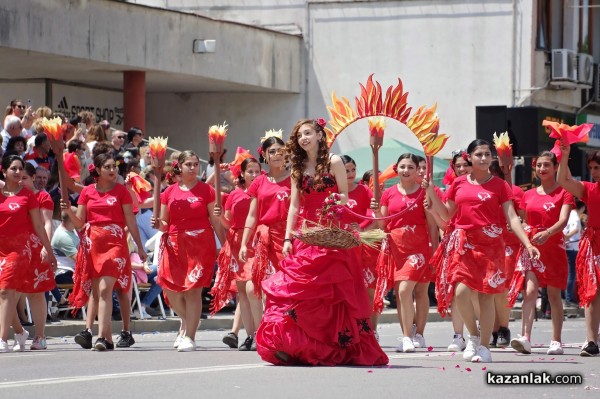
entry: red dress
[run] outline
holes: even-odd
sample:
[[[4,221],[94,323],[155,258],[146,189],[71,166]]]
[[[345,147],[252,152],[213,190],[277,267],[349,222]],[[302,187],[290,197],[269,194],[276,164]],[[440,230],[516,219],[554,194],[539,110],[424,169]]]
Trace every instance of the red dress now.
[[[453,220],[455,228],[449,236],[445,245],[440,245],[433,257],[432,262],[436,267],[436,296],[438,303],[438,311],[444,316],[450,307],[456,284],[463,283],[474,291],[490,294],[502,293],[505,289],[506,278],[504,274],[505,247],[503,237],[505,223],[500,216],[501,204],[513,199],[511,187],[499,177],[493,177],[487,182],[481,185],[472,184],[467,180],[468,174],[456,178],[446,193],[447,199],[455,202],[457,211]]]
[[[365,285],[371,289],[375,289],[377,278],[377,272],[376,268],[377,262],[377,258],[381,249],[381,244],[374,247],[363,244],[360,247],[360,256],[363,270]],[[374,215],[370,207],[370,203],[373,196],[372,192],[365,184],[358,184],[353,190],[348,192],[348,202],[346,206],[354,212],[358,214],[373,217]],[[349,228],[351,224],[356,223],[362,229],[368,227],[372,222],[371,220],[359,218],[345,211],[341,221],[341,227],[345,229]]]
[[[293,245],[293,254],[283,260],[279,271],[263,282],[263,289],[267,295],[265,313],[256,334],[257,350],[262,359],[273,364],[283,364],[274,355],[281,350],[290,356],[290,363],[331,366],[344,364],[370,366],[388,364],[388,358],[377,342],[369,321],[371,313],[368,296],[363,280],[361,268],[357,253],[354,249],[341,250],[308,245],[296,239]],[[333,179],[329,179],[328,187],[322,191],[306,191],[301,199],[301,215],[309,220],[316,221],[324,200],[336,187]]]
[[[251,270],[254,254],[254,250],[248,247],[247,256],[247,261],[242,264],[238,258],[244,231],[245,221],[248,214],[251,199],[243,189],[237,188],[230,193],[225,204],[224,209],[230,211],[231,217],[231,224],[227,234],[226,241],[219,253],[217,262],[218,268],[211,294],[213,301],[211,308],[213,314],[217,312],[225,306],[230,299],[229,293],[233,281],[246,281],[251,280],[252,274]]]
[[[20,292],[27,293],[38,293],[52,290],[56,285],[51,265],[47,262],[42,262],[41,254],[43,247],[37,235],[33,234],[30,238],[29,242],[32,252],[31,266],[25,269],[26,273],[23,279],[23,283]],[[41,210],[48,210],[53,211],[54,207],[54,203],[49,195],[46,191],[40,190],[36,195]]]
[[[518,259],[516,269],[520,273],[515,273],[511,282],[508,296],[510,305],[514,304],[518,293],[522,290],[527,271],[533,271],[541,288],[550,286],[566,290],[568,271],[568,262],[566,254],[566,247],[562,231],[550,236],[544,244],[536,245],[540,253],[540,258],[536,260],[529,259],[526,251],[522,249]],[[573,196],[561,187],[557,188],[549,194],[539,194],[536,188],[528,190],[524,195],[521,202],[521,206],[527,213],[527,224],[526,231],[531,241],[535,234],[549,228],[559,220],[561,209],[563,205],[575,206]]]
[[[291,178],[289,177],[280,182],[274,183],[270,182],[267,175],[259,175],[248,188],[247,194],[257,200],[257,226],[255,230],[252,246],[256,252],[252,263],[252,280],[255,290],[255,296],[262,297],[261,283],[267,276],[272,274],[278,269],[283,256],[282,252],[290,200],[291,188]]]
[[[216,257],[216,243],[213,229],[208,215],[208,205],[215,201],[215,191],[210,185],[198,181],[189,191],[183,191],[177,183],[170,186],[161,194],[161,204],[167,205],[169,213],[169,231],[162,235],[161,239],[158,277],[156,282],[166,289],[177,292],[182,292],[196,288],[209,287],[213,276]]]
[[[516,268],[517,260],[517,256],[521,247],[521,243],[514,233],[509,228],[508,224],[504,232],[503,236],[505,244],[505,266],[504,273],[508,282],[512,281],[513,275]],[[516,213],[521,207],[521,203],[524,193],[520,186],[512,185],[513,200],[513,204]],[[506,222],[502,207],[500,217]]]
[[[434,274],[430,262],[432,253],[428,228],[423,204],[424,193],[421,188],[409,195],[404,195],[399,191],[398,186],[394,185],[384,192],[381,199],[381,205],[387,207],[390,215],[404,212],[403,214],[386,222],[385,229],[388,233],[378,260],[378,280],[376,294],[376,311],[382,311],[382,297],[393,287],[393,283],[401,281],[414,281],[424,283],[429,282]]]
[[[78,308],[87,305],[91,288],[91,280],[103,277],[112,277],[117,279],[114,288],[128,292],[130,287],[132,275],[130,257],[125,229],[126,223],[122,205],[132,205],[132,199],[128,190],[122,185],[117,183],[109,192],[98,192],[95,184],[84,187],[78,199],[78,205],[86,205],[87,222],[80,234],[80,242],[77,255],[75,272],[73,277],[74,283],[73,293],[69,296],[69,303]]]
[[[21,290],[23,286],[23,280],[26,272],[30,267],[32,251],[41,246],[39,239],[33,232],[33,228],[29,214],[31,210],[40,207],[34,193],[23,186],[16,195],[7,197],[0,193],[0,289],[13,290]]]
[[[588,306],[594,299],[598,293],[598,282],[600,278],[600,183],[583,182],[584,186],[584,194],[581,199],[587,205],[588,215],[588,219],[586,228],[580,240],[579,249],[576,261],[577,282],[579,299],[582,306]]]

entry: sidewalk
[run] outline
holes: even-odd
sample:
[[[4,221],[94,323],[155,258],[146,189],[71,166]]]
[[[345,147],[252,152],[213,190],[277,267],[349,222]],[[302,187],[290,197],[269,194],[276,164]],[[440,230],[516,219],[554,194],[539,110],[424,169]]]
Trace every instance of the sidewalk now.
[[[179,319],[169,317],[165,320],[161,320],[156,318],[149,320],[131,320],[131,326],[132,332],[138,334],[142,333],[165,332],[177,331],[179,328]],[[85,322],[81,320],[64,320],[59,323],[53,324],[47,324],[45,329],[47,337],[60,337],[73,336],[85,328]],[[231,328],[233,321],[233,313],[222,313],[201,321],[200,330],[220,330],[227,331]],[[395,309],[385,309],[379,319],[379,324],[398,323],[397,314]],[[436,308],[429,308],[428,322],[451,321],[448,317],[444,319],[439,315]],[[584,309],[565,309],[565,317],[584,317]],[[514,308],[511,313],[511,319],[521,320],[521,308]],[[113,321],[112,325],[114,334],[119,334],[121,327],[121,321]],[[34,327],[26,327],[32,335]],[[94,334],[97,334],[97,322],[94,328]]]

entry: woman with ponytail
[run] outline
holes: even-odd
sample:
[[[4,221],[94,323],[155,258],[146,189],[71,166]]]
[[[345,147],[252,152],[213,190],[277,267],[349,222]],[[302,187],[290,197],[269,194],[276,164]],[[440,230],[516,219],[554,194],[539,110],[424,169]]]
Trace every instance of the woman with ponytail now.
[[[237,183],[238,187],[231,192],[225,205],[225,212],[220,221],[227,232],[226,241],[220,252],[218,259],[219,268],[213,289],[211,293],[213,297],[213,313],[217,312],[228,300],[227,296],[232,280],[236,284],[242,322],[248,338],[239,346],[239,351],[257,350],[253,337],[262,317],[262,301],[254,295],[254,288],[251,280],[252,276],[251,266],[255,251],[248,249],[246,255],[249,261],[241,262],[238,257],[241,241],[244,231],[244,227],[251,200],[246,190],[261,173],[260,163],[255,158],[248,158],[241,162],[237,176]],[[226,343],[237,339],[237,335],[230,333],[224,341]]]
[[[147,259],[132,209],[132,197],[123,184],[117,183],[118,168],[112,156],[105,152],[94,157],[94,161],[90,166],[90,174],[95,180],[95,184],[84,187],[78,200],[77,213],[73,212],[70,205],[61,201],[61,207],[70,217],[76,229],[81,229],[81,238],[78,252],[74,277],[74,288],[69,300],[72,305],[79,308],[87,304],[89,298],[98,303],[98,315],[99,335],[93,347],[96,351],[114,350],[111,321],[112,311],[112,293],[115,288],[122,304],[129,303],[127,299],[132,275],[129,252],[125,227],[129,230],[138,249],[138,254],[143,262]],[[135,343],[130,331],[124,329],[119,338],[118,347],[129,347]],[[79,333],[75,340],[83,347],[91,347],[92,333],[86,330],[87,334]]]
[[[152,224],[165,232],[161,238],[157,284],[162,286],[172,307],[181,318],[186,328],[184,336],[178,335],[175,345],[178,352],[190,352],[196,349],[195,335],[199,325],[202,309],[202,289],[210,286],[214,272],[216,253],[215,232],[221,244],[225,242],[219,220],[221,210],[216,205],[216,196],[213,187],[198,179],[199,159],[196,153],[185,150],[179,155],[177,164],[172,171],[180,177],[180,181],[168,187],[161,195],[161,214],[152,217]]]
[[[281,132],[268,131],[259,149],[261,163],[267,164],[269,168],[268,174],[258,176],[248,188],[247,193],[251,199],[250,205],[244,228],[238,259],[245,263],[250,259],[248,244],[254,249],[254,258],[252,262],[252,281],[255,295],[260,298],[262,294],[261,282],[280,268],[279,264],[283,258],[282,248],[284,243],[285,229],[290,200],[291,185],[290,174],[287,169],[285,144],[281,138]]]
[[[25,274],[22,286],[19,292],[26,295],[30,305],[33,322],[35,326],[35,335],[31,346],[31,350],[43,350],[47,349],[45,333],[45,327],[47,311],[47,305],[45,292],[50,291],[56,286],[54,278],[54,271],[51,264],[43,260],[41,254],[42,250],[42,246],[31,246],[31,252],[32,258],[30,267],[25,270]],[[40,207],[40,214],[46,234],[51,241],[52,233],[52,215],[54,208],[54,204],[49,194],[43,190],[38,190],[34,188],[34,177],[36,173],[35,167],[30,163],[26,162],[21,184],[26,188],[32,191],[35,195]]]
[[[4,158],[1,165],[0,176],[4,181],[0,194],[0,342],[0,353],[11,351],[7,343],[11,323],[15,332],[14,352],[25,350],[25,343],[29,334],[21,325],[16,314],[17,292],[23,290],[24,278],[31,266],[32,252],[42,247],[41,258],[50,265],[52,271],[56,269],[56,261],[40,215],[39,204],[33,192],[20,184],[26,163],[17,155],[12,155]]]
[[[412,297],[417,294],[417,285],[421,283],[419,295],[427,295],[427,286],[434,274],[429,261],[438,243],[438,229],[434,219],[424,208],[425,193],[417,181],[418,158],[414,154],[407,153],[400,155],[393,169],[399,177],[399,183],[385,191],[381,199],[381,212],[375,211],[376,215],[385,217],[402,212],[401,216],[377,223],[388,233],[378,263],[378,276],[375,311],[382,311],[382,298],[393,284],[396,293],[398,318],[403,332],[403,337],[396,352],[414,352],[416,348],[425,348],[425,340],[423,336],[426,320],[419,317],[413,332],[413,324],[416,312]]]

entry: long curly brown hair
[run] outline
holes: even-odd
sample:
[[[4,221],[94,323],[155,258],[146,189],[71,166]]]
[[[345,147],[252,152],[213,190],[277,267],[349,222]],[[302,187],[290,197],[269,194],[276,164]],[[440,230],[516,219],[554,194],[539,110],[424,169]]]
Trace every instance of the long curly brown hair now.
[[[322,137],[318,144],[317,165],[315,171],[315,175],[313,178],[313,189],[317,189],[323,185],[323,176],[329,172],[330,166],[329,150],[326,141],[326,134],[323,128],[315,120],[309,119],[300,119],[293,127],[291,133],[290,138],[286,144],[287,153],[290,154],[291,168],[291,174],[293,179],[295,179],[298,189],[302,191],[303,174],[305,170],[305,163],[307,159],[307,152],[298,144],[299,130],[303,125],[308,124],[317,132],[322,132]]]

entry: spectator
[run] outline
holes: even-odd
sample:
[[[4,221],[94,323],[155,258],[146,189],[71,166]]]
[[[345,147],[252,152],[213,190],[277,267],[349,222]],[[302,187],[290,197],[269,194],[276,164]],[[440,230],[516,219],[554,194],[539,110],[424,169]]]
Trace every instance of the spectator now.
[[[79,113],[79,117],[81,118],[81,122],[85,124],[86,126],[86,131],[82,133],[85,135],[90,128],[91,128],[95,121],[95,117],[93,113],[89,111],[83,111]]]
[[[93,152],[94,146],[99,142],[103,142],[107,141],[107,137],[105,131],[101,125],[93,125],[88,131],[86,136],[85,141],[89,149],[90,153]]]
[[[31,152],[24,156],[24,160],[32,164],[36,167],[41,166],[49,170],[50,170],[51,166],[51,162],[49,157],[50,145],[50,141],[45,133],[40,133],[35,136],[34,147]]]
[[[2,149],[6,150],[10,138],[15,137],[21,136],[25,137],[24,131],[22,126],[21,121],[17,116],[13,115],[9,115],[5,118],[4,125],[4,129],[0,133],[2,137]]]
[[[6,148],[6,153],[13,153],[22,157],[23,158],[26,152],[27,142],[23,136],[17,136],[15,137],[11,137],[8,141]]]
[[[41,118],[46,117],[44,118],[50,119],[51,118],[53,113],[52,109],[46,106],[41,106],[43,107],[39,107],[35,112],[35,116],[36,114],[37,118]]]
[[[143,142],[144,136],[142,130],[136,127],[133,127],[128,131],[127,136],[128,143],[125,149],[129,150],[133,149],[139,152],[139,148],[145,143]]]
[[[140,164],[142,168],[143,169],[144,169],[151,166],[151,158],[149,148],[148,146],[144,146],[140,148]]]
[[[61,223],[55,231],[51,241],[53,252],[58,262],[59,266],[66,266],[74,269],[79,243],[79,237],[72,222],[66,212],[61,212]],[[73,284],[73,272],[59,268],[55,274],[55,280],[56,284]],[[68,302],[56,287],[51,292],[57,301],[60,307],[68,306]]]
[[[50,173],[46,168],[39,166],[38,166],[35,173],[34,180],[34,186],[36,190],[46,190]]]
[[[116,130],[112,132],[111,142],[113,149],[112,155],[115,160],[118,156],[123,154],[124,152],[124,145],[125,139],[127,135],[124,131]]]

